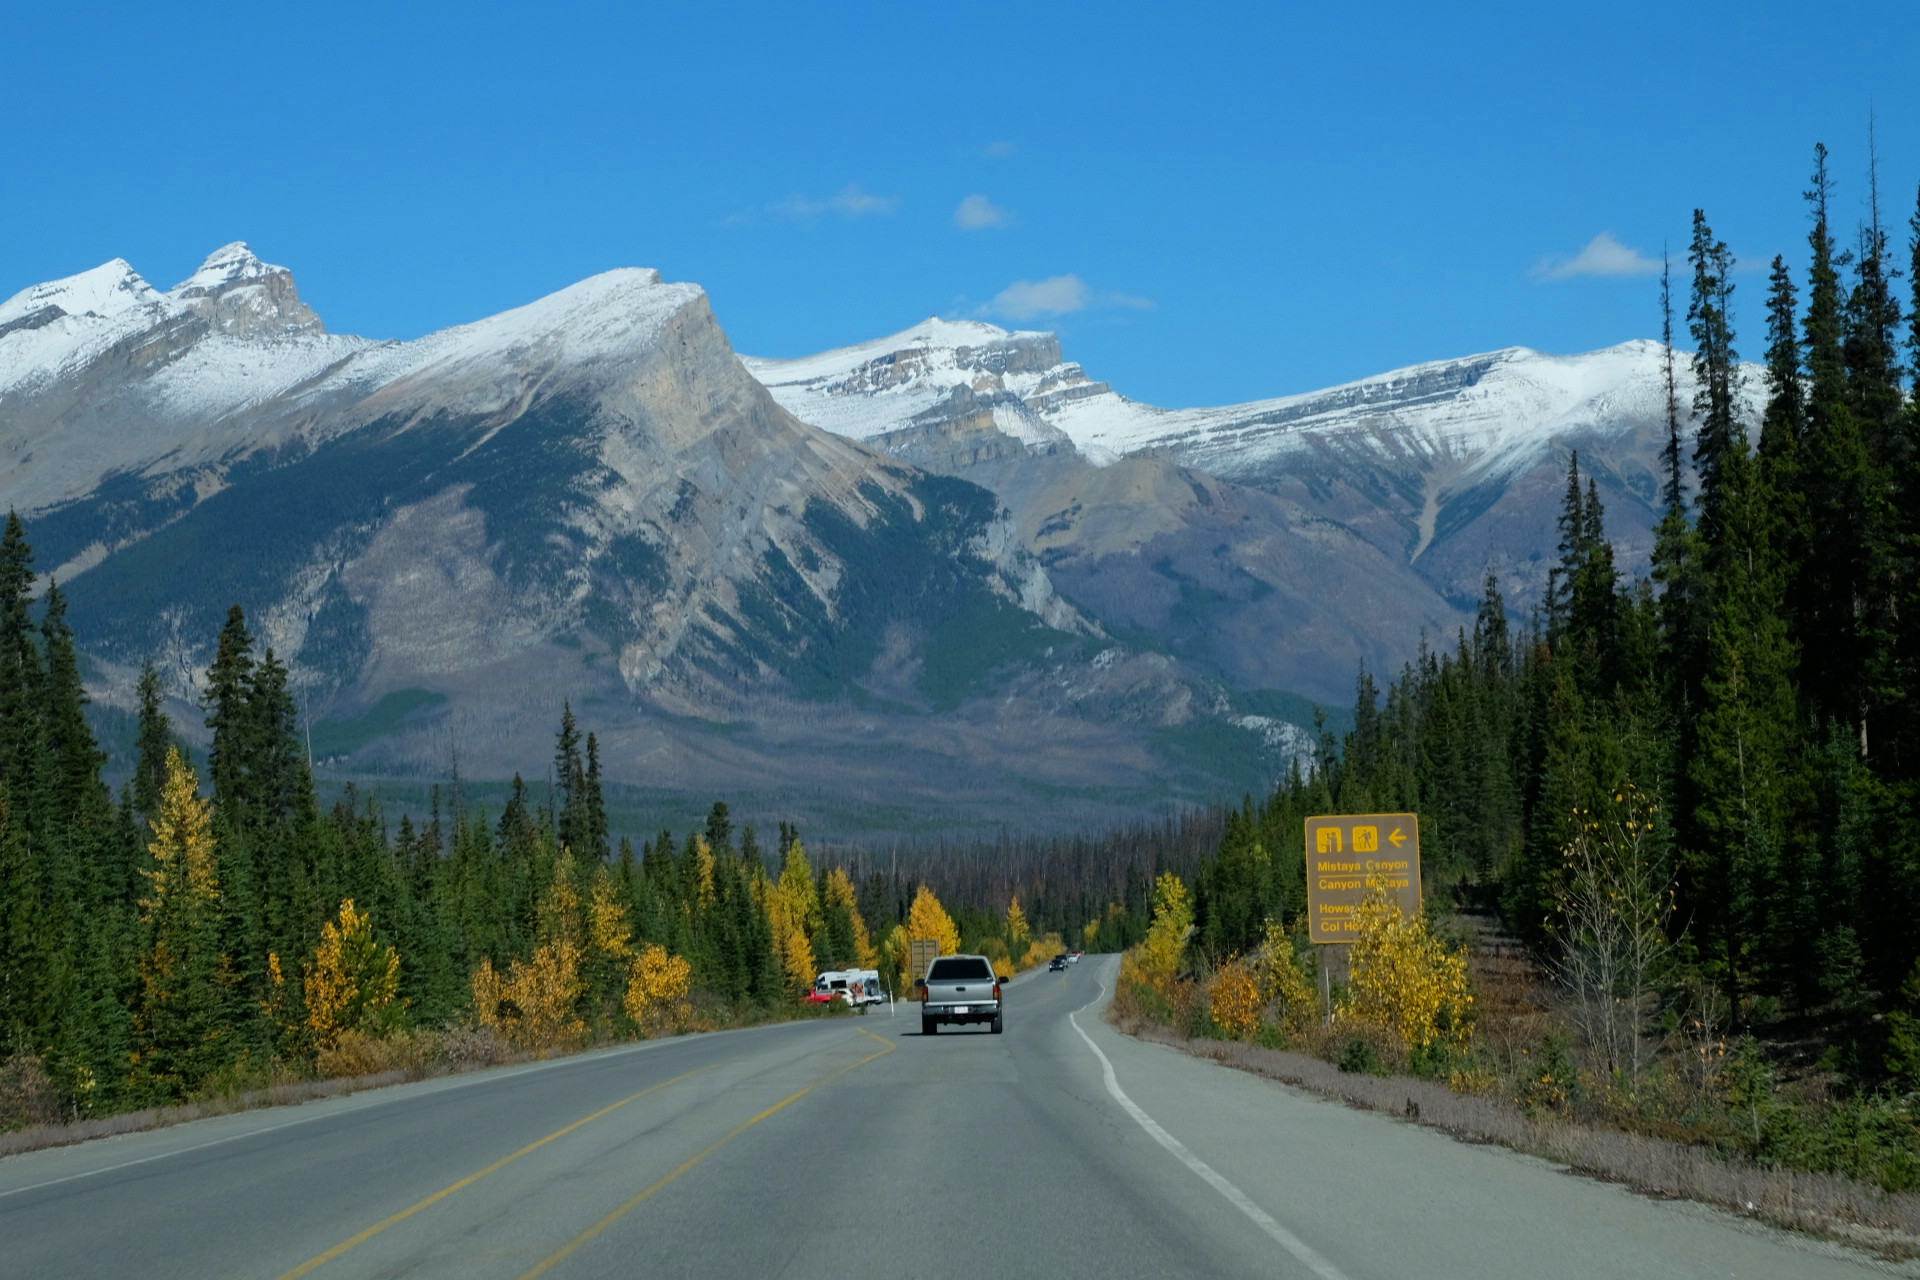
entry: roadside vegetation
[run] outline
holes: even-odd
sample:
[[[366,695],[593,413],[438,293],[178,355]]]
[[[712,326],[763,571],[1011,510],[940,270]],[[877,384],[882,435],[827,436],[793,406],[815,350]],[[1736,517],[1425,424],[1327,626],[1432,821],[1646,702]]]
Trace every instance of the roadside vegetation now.
[[[1149,935],[1126,958],[1119,1015],[1133,1024],[1299,1052],[1353,1075],[1405,1074],[1512,1107],[1534,1124],[1583,1126],[1702,1150],[1741,1167],[1851,1179],[1882,1194],[1920,1189],[1920,672],[1920,286],[1903,316],[1875,187],[1850,249],[1836,244],[1826,150],[1819,149],[1808,194],[1810,269],[1803,284],[1776,258],[1765,298],[1764,414],[1743,421],[1731,257],[1698,211],[1689,252],[1693,403],[1680,404],[1669,376],[1666,471],[1649,578],[1627,581],[1618,570],[1597,486],[1572,458],[1549,594],[1517,627],[1491,574],[1472,631],[1417,655],[1385,689],[1360,675],[1353,731],[1228,821],[1218,847],[1187,880],[1161,878]],[[1370,900],[1351,948],[1308,945],[1303,819],[1312,813],[1418,812],[1427,916],[1402,920],[1382,892]],[[1920,285],[1920,212],[1915,212],[1905,274]],[[1662,277],[1670,354],[1673,313]]]

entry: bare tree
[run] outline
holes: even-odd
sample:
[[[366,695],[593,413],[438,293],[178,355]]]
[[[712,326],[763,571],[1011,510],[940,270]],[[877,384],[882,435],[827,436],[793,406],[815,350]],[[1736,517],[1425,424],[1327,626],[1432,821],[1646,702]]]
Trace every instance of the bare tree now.
[[[1645,1032],[1670,944],[1668,929],[1674,908],[1672,877],[1656,830],[1657,806],[1628,784],[1596,812],[1579,811],[1574,834],[1564,849],[1565,869],[1557,899],[1553,931],[1561,950],[1554,969],[1570,1000],[1572,1017],[1587,1043],[1600,1054],[1610,1079],[1624,1079],[1630,1092],[1636,1091],[1650,1052]]]

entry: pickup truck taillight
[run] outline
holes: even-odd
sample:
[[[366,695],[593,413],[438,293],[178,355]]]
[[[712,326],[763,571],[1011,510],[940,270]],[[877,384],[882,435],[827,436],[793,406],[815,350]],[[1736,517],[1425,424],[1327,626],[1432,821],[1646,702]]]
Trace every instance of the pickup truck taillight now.
[[[993,998],[997,1001],[1001,998],[1001,991],[999,982],[996,980],[993,986],[992,991]]]

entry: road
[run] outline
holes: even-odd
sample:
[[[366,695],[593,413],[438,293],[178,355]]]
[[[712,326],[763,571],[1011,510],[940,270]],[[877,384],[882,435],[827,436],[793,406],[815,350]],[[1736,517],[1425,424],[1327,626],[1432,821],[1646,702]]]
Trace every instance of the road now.
[[[955,1028],[924,1039],[916,1017],[879,1014],[671,1039],[0,1159],[0,1277],[311,1277],[906,1276],[987,1277],[1270,1276],[1354,1280],[1406,1277],[1860,1277],[1874,1270],[1848,1255],[1690,1206],[1653,1202],[1498,1149],[1476,1147],[1119,1035],[1099,1018],[1098,1001],[1116,965],[1094,957],[1064,974],[1030,974],[1009,986],[1005,1035]]]

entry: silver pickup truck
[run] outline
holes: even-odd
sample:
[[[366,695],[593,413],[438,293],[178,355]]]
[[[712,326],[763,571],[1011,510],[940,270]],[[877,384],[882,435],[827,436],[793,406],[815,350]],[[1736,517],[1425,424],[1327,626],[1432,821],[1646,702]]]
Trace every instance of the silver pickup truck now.
[[[922,1035],[935,1035],[940,1023],[966,1023],[989,1022],[993,1034],[1002,1033],[1003,1021],[1000,985],[991,963],[985,956],[953,955],[936,958],[930,963],[927,975],[916,983],[922,998]]]

